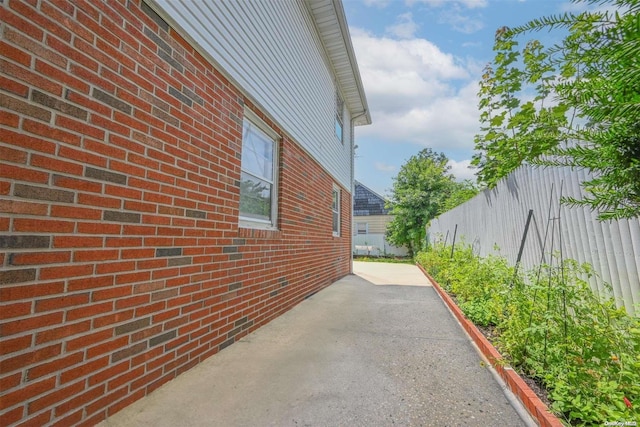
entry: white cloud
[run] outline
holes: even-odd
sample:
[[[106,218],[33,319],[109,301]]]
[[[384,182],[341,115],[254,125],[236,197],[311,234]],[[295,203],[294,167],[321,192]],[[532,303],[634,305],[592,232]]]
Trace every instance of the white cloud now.
[[[463,42],[461,46],[465,48],[478,48],[482,46],[482,42],[478,41],[473,41],[475,42]]]
[[[414,37],[415,33],[418,29],[418,25],[414,21],[411,12],[407,12],[398,16],[395,24],[386,28],[385,32],[391,35],[401,39],[409,39]]]
[[[567,3],[563,3],[560,8],[561,12],[578,13],[584,12],[584,11],[588,10],[588,5],[584,3],[573,2],[569,2]]]
[[[609,4],[598,4],[601,2],[594,2],[594,4],[587,2],[571,2],[569,3],[564,3],[560,6],[560,10],[562,13],[566,12],[570,13],[577,14],[588,11],[594,13],[609,13],[610,15],[614,15],[617,12],[622,14],[628,12],[628,6],[623,6],[621,7]]]
[[[387,164],[382,162],[375,162],[374,166],[376,170],[383,172],[393,172],[397,169],[396,166]]]
[[[482,8],[486,7],[488,4],[488,0],[406,0],[406,4],[412,5],[418,3],[426,4],[431,7],[440,7],[446,4],[449,5],[460,5],[464,6],[469,9]]]
[[[488,0],[406,0],[407,5],[412,6],[418,3],[424,4],[433,9],[440,9],[438,19],[438,23],[450,25],[453,30],[466,34],[470,34],[478,31],[485,27],[482,17],[478,11],[472,16],[468,14],[467,9],[480,9],[488,6]]]
[[[489,5],[487,0],[461,0],[460,3],[471,9],[476,8],[483,8]]]
[[[478,115],[476,94],[478,89],[475,79],[477,64],[465,61],[443,52],[434,44],[424,39],[395,40],[388,38],[379,38],[358,29],[351,29],[352,39],[374,124],[358,129],[358,138],[365,137],[387,142],[410,142],[440,151],[461,149],[472,150],[473,138],[478,129]]]
[[[453,55],[442,52],[436,45],[424,39],[414,38],[407,40],[398,40],[386,37],[378,38],[363,30],[351,27],[350,31],[354,47],[357,51],[357,58],[360,68],[366,67],[386,72],[402,70],[413,71],[423,76],[431,76],[435,78],[452,79],[461,79],[469,77],[467,71]]]
[[[442,12],[439,17],[439,22],[451,25],[454,30],[466,34],[470,34],[481,30],[484,26],[484,24],[480,17],[472,17],[462,13],[454,7],[452,9]]]
[[[386,7],[387,7],[391,0],[363,0],[364,4],[369,7],[373,6],[382,9]]]
[[[461,161],[449,160],[448,165],[451,167],[450,172],[455,176],[457,181],[462,181],[467,179],[475,182],[476,178],[474,174],[475,172],[474,170],[469,168],[472,160],[463,160]]]
[[[473,147],[473,138],[478,128],[478,116],[476,96],[476,84],[472,83],[453,95],[432,97],[414,105],[410,110],[376,114],[372,112],[374,119],[374,124],[363,129],[359,136],[368,135],[391,142],[409,141],[422,146],[431,147],[438,150],[469,149]]]

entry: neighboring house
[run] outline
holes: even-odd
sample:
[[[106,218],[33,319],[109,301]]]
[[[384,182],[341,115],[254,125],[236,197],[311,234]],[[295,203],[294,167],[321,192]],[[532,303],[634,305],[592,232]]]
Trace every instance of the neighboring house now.
[[[92,425],[109,416],[226,347],[351,271],[353,127],[371,123],[341,1],[337,0],[223,1],[161,0],[93,1],[1,0],[0,119],[0,425]]]
[[[353,209],[353,253],[356,255],[373,255],[377,256],[386,255],[406,256],[409,252],[403,247],[399,248],[392,245],[387,242],[385,235],[387,224],[393,220],[393,216],[389,215],[389,210],[385,206],[386,200],[378,194],[356,180],[354,184]]]

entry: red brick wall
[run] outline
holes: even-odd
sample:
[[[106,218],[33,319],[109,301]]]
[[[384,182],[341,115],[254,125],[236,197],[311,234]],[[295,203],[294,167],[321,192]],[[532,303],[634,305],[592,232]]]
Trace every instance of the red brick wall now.
[[[331,237],[331,198],[333,179],[311,158],[262,114],[206,60],[139,0],[75,1],[0,0],[0,337],[0,425],[94,424],[143,396],[262,325],[350,271],[350,193],[342,190],[342,238]],[[240,157],[243,107],[245,103],[283,136],[280,144],[279,231],[263,231],[238,228]]]

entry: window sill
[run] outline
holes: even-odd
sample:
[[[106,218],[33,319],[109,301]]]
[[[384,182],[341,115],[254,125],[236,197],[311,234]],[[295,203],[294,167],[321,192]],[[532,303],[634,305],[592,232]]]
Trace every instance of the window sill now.
[[[282,238],[282,232],[275,228],[260,228],[248,226],[240,224],[239,231],[239,237],[244,238],[250,238],[273,239],[278,239]]]
[[[278,229],[269,222],[265,222],[246,220],[241,219],[239,222],[239,227],[242,228],[252,229],[267,230],[277,231]]]

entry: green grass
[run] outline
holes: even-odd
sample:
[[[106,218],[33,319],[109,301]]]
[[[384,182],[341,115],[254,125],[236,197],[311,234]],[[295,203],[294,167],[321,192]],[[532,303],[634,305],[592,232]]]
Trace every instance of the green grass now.
[[[391,263],[412,264],[416,264],[412,258],[404,257],[378,257],[364,256],[354,255],[353,258],[354,261],[363,262],[368,262]]]

